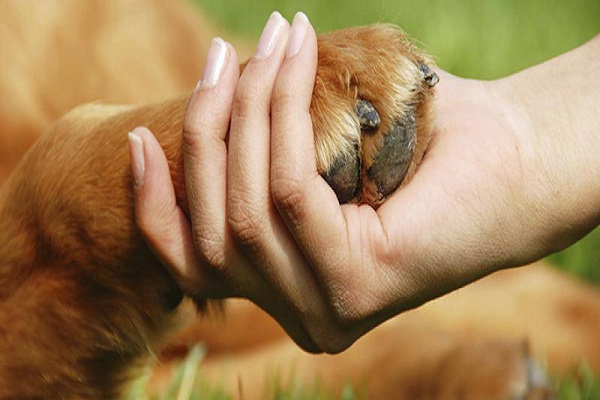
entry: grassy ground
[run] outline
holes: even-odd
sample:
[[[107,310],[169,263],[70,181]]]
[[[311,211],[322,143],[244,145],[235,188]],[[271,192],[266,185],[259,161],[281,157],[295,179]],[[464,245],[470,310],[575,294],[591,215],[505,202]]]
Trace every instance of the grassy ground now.
[[[576,47],[600,32],[600,0],[492,0],[488,1],[472,0],[455,1],[443,0],[414,1],[406,0],[376,0],[368,2],[363,0],[294,1],[286,0],[192,0],[205,10],[215,20],[235,34],[257,38],[269,14],[276,9],[290,20],[296,11],[301,10],[307,13],[317,31],[326,31],[343,27],[381,22],[390,22],[400,25],[416,40],[435,57],[440,67],[460,76],[483,79],[499,78],[541,62]],[[549,257],[555,264],[600,285],[600,228],[567,250]],[[583,367],[571,377],[562,378],[559,385],[560,399],[600,399],[600,381]],[[275,391],[274,399],[322,399],[337,398],[348,399],[363,398],[349,387],[343,393],[335,394],[303,388],[280,388]],[[191,399],[200,398],[197,394],[181,392],[187,387],[185,379],[197,379],[190,372],[201,358],[198,353],[192,355],[184,365],[180,379],[174,382],[174,389],[164,398]],[[222,399],[231,397],[213,388],[210,394],[201,398]]]

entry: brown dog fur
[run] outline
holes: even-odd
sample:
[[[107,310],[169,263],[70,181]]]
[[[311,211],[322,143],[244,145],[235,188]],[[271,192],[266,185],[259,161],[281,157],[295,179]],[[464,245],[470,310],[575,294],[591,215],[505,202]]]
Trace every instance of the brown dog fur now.
[[[185,204],[179,148],[181,122],[187,99],[186,95],[175,100],[139,107],[88,105],[75,110],[56,124],[34,144],[0,192],[0,398],[113,398],[130,377],[129,370],[161,337],[182,294],[142,241],[134,225],[126,132],[138,125],[146,125],[157,134],[168,156],[181,203]],[[547,358],[550,368],[565,369],[585,355],[594,368],[600,368],[600,354],[594,338],[600,307],[597,293],[558,275],[546,279],[546,269],[504,272],[510,279],[491,278],[495,286],[473,285],[463,301],[446,298],[382,326],[340,357],[349,363],[295,353],[268,319],[256,319],[266,331],[251,340],[225,325],[206,335],[207,321],[191,330],[210,347],[223,333],[236,332],[220,349],[245,348],[249,353],[236,359],[237,374],[248,377],[243,382],[257,382],[256,374],[273,359],[291,368],[296,356],[305,360],[295,370],[309,380],[314,370],[335,388],[347,380],[368,379],[372,395],[398,393],[396,384],[402,384],[408,399],[431,393],[437,397],[456,388],[504,399],[511,383],[526,380],[526,371],[522,371],[523,339],[530,338],[534,355]],[[49,10],[18,1],[2,4],[3,21],[0,49],[14,57],[2,59],[1,87],[11,94],[0,106],[0,159],[6,175],[23,152],[51,122],[74,105],[94,100],[146,103],[192,87],[200,69],[207,36],[189,9],[180,3],[147,1],[140,12],[141,32],[128,32],[128,2],[97,3],[68,2]],[[357,120],[341,130],[340,115],[353,117],[352,106],[356,96],[373,99],[386,125],[399,110],[388,110],[391,91],[360,78],[362,57],[349,58],[335,49],[334,42],[357,30],[320,39],[320,77],[317,81],[313,112],[317,132],[339,132],[340,136],[317,138],[318,157],[322,169],[331,161],[328,157],[343,148],[343,132],[357,132]],[[402,38],[397,30],[384,27],[363,31],[353,55],[370,51],[370,40]],[[490,367],[476,392],[471,372],[485,354]],[[379,79],[399,81],[390,71],[408,71],[390,60]],[[533,301],[524,282],[536,281],[545,304]],[[524,298],[531,324],[522,324],[520,303],[505,302],[506,298]],[[215,350],[205,368],[207,374],[220,363]],[[254,310],[232,311],[230,323]],[[259,386],[248,386],[244,392],[259,396]],[[59,60],[61,68],[46,68],[50,59]],[[335,87],[323,96],[319,82]],[[341,72],[338,62],[351,67]],[[480,314],[499,315],[498,321]],[[509,338],[514,344],[495,342]],[[461,360],[460,367],[446,367]]]

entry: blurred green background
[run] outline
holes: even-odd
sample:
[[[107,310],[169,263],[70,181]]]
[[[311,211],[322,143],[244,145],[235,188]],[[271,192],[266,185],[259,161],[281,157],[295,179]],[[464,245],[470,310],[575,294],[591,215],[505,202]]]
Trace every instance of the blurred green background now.
[[[234,35],[257,39],[267,18],[273,10],[277,10],[290,20],[297,11],[303,11],[309,16],[318,33],[350,26],[370,24],[378,22],[390,22],[401,26],[410,36],[435,57],[440,67],[459,76],[482,79],[492,79],[502,77],[546,60],[582,44],[600,32],[600,0],[494,0],[484,1],[472,0],[454,1],[436,0],[420,1],[398,0],[313,0],[309,1],[275,0],[192,0],[214,20]],[[549,257],[554,263],[600,285],[600,228],[567,250]]]
[[[310,1],[274,0],[192,0],[203,8],[215,20],[235,33],[257,39],[272,10],[278,10],[291,21],[296,11],[304,10],[319,33],[350,26],[370,24],[378,22],[389,22],[399,25],[435,57],[441,67],[455,74],[476,78],[489,79],[503,76],[548,59],[581,44],[600,31],[600,0],[496,0],[484,1],[470,0],[456,1],[436,0],[420,1],[398,0],[314,0]]]

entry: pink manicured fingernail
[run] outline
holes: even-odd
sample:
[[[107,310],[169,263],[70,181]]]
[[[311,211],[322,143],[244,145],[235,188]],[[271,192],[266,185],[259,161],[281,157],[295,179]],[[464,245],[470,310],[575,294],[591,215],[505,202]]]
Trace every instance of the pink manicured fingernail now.
[[[135,129],[134,131],[128,133],[130,155],[132,164],[132,173],[134,181],[134,186],[139,187],[143,184],[145,169],[145,164],[143,142],[141,136],[135,133]]]
[[[286,55],[289,58],[295,56],[300,50],[304,41],[310,23],[306,15],[302,12],[298,12],[295,16],[291,28],[290,36],[288,44]]]
[[[203,88],[208,88],[217,85],[221,77],[228,55],[228,50],[226,42],[222,39],[217,37],[212,40],[210,48],[208,52],[206,62],[202,76],[196,88],[196,89]]]
[[[266,24],[257,45],[256,51],[254,57],[258,59],[263,59],[268,57],[273,51],[281,38],[283,30],[282,29],[286,23],[284,19],[279,12],[275,11],[271,15]]]

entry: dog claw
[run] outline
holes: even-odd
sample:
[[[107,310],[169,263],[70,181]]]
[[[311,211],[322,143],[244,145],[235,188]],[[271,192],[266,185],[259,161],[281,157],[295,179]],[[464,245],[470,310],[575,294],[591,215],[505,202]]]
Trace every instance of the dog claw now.
[[[362,99],[357,102],[355,109],[356,114],[359,119],[361,130],[369,131],[376,130],[379,126],[381,122],[381,119],[378,113],[375,109],[370,102]]]
[[[430,88],[434,86],[439,82],[439,78],[437,75],[428,65],[422,63],[420,64],[419,65],[419,70],[423,73],[424,77],[424,80]]]

